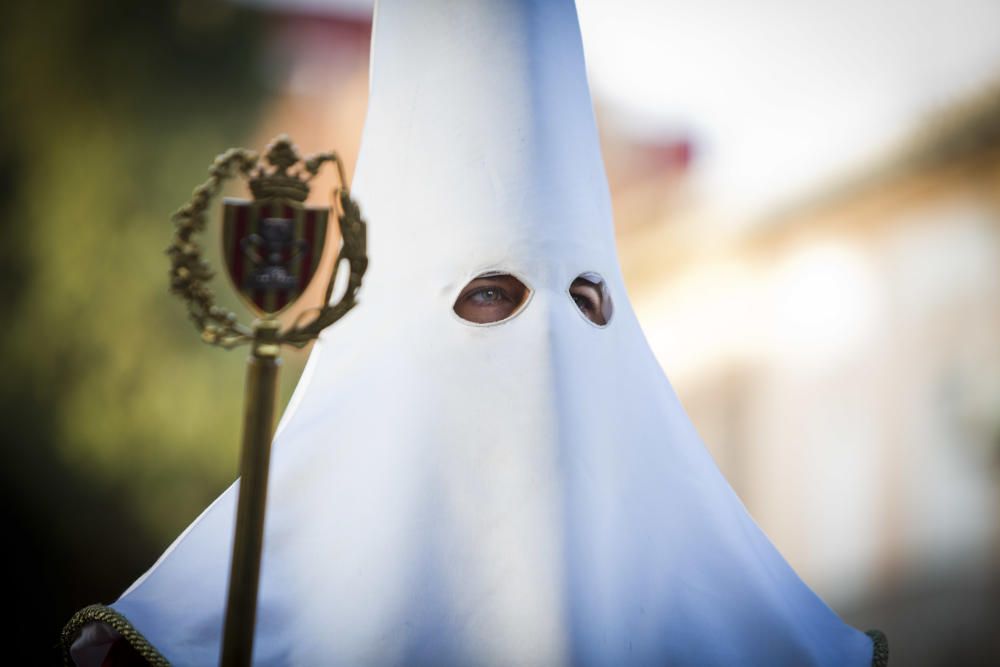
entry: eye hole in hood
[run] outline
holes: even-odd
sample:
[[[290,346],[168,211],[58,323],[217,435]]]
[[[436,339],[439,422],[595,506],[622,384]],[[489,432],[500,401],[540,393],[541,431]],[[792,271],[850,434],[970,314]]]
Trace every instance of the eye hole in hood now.
[[[474,324],[489,324],[502,322],[513,317],[521,311],[529,299],[531,291],[526,285],[513,275],[505,273],[487,273],[479,276],[470,281],[460,293],[453,306],[453,310],[461,319]]]
[[[605,282],[601,276],[595,273],[584,273],[577,277],[571,284],[568,291],[570,297],[583,316],[595,325],[603,327],[609,323],[613,312],[612,301]]]

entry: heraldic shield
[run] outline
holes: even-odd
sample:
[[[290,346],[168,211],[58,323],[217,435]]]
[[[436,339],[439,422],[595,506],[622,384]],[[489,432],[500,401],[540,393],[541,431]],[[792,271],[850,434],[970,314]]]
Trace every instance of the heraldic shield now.
[[[323,252],[330,209],[323,207],[309,207],[285,198],[271,198],[253,201],[227,198],[224,202],[223,231],[223,252],[228,273],[239,293],[258,311],[267,315],[274,315],[296,300],[306,289],[316,273]]]

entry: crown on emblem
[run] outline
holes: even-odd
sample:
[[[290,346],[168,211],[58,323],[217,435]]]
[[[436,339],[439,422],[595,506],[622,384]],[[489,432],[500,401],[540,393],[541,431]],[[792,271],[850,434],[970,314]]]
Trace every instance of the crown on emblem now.
[[[249,185],[255,199],[284,198],[299,202],[305,201],[310,189],[307,182],[314,172],[306,164],[306,178],[302,176],[301,172],[289,173],[289,169],[302,160],[288,135],[280,135],[268,147],[264,156],[264,162],[269,163],[270,169],[262,163],[249,179]]]

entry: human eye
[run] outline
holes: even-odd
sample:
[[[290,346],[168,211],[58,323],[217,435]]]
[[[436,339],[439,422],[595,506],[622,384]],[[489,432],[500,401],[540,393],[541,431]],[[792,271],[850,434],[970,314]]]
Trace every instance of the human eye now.
[[[520,280],[510,274],[492,273],[479,276],[471,281],[460,293],[453,306],[454,312],[463,319],[473,323],[482,324],[498,322],[514,315],[527,301],[530,291]]]
[[[594,298],[590,295],[585,294],[580,291],[571,291],[571,297],[579,309],[587,314],[595,312],[597,308]]]
[[[568,290],[570,296],[576,306],[587,319],[596,325],[603,326],[609,322],[612,310],[611,300],[604,282],[599,275],[592,273],[587,273],[579,276],[573,281]]]
[[[494,286],[477,288],[465,297],[478,305],[489,306],[511,301],[511,299],[502,288]]]

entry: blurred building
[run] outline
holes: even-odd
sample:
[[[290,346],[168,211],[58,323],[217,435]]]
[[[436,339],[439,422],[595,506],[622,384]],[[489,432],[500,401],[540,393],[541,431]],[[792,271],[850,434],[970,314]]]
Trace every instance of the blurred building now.
[[[992,92],[945,113],[883,163],[781,212],[729,234],[704,234],[697,219],[682,216],[620,235],[620,248],[635,305],[651,343],[713,455],[754,516],[804,579],[841,612],[855,610],[860,623],[880,624],[902,652],[901,664],[996,664],[1000,649],[994,626],[1000,619],[997,584],[1000,453],[1000,95]]]

